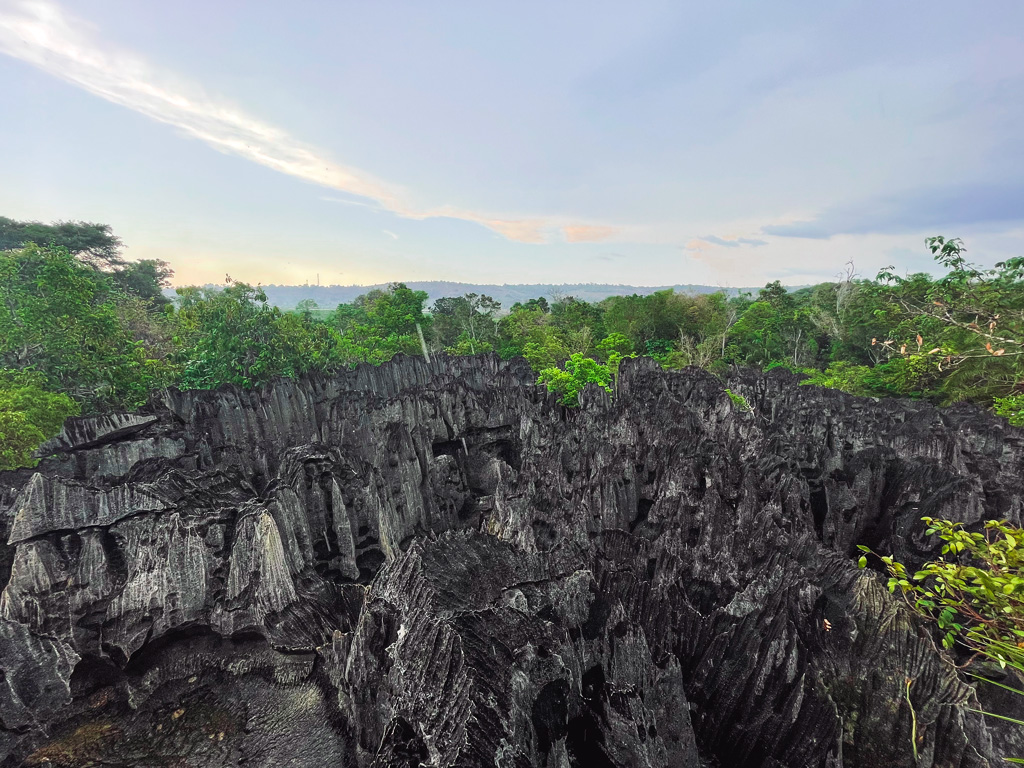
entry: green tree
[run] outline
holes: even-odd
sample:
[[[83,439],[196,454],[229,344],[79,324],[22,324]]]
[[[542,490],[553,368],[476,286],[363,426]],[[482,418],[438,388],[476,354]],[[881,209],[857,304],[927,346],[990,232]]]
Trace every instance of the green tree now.
[[[632,343],[626,336],[619,332],[615,332],[608,335],[603,339],[597,343],[596,347],[603,360],[607,361],[611,355],[617,354],[621,357],[632,355],[634,351]]]
[[[319,311],[319,306],[315,300],[308,298],[299,301],[296,306],[295,311],[300,314],[304,315],[308,317],[312,317],[314,312]]]
[[[899,277],[889,268],[879,273],[878,280],[892,287],[894,301],[906,320],[881,339],[875,338],[873,344],[890,358],[906,358],[924,362],[932,368],[938,381],[935,399],[946,403],[964,399],[991,404],[995,398],[1011,397],[1021,392],[1024,373],[1024,256],[997,263],[993,269],[983,269],[967,260],[962,240],[936,236],[925,241],[937,262],[950,271],[934,282]]]
[[[357,298],[351,306],[341,305],[335,315],[334,324],[344,329],[345,355],[350,362],[363,361],[375,363],[386,361],[398,353],[420,354],[420,344],[417,324],[426,336],[430,335],[431,318],[423,311],[427,296],[426,292],[410,290],[404,283],[394,283],[385,290],[375,289]]]
[[[628,337],[637,351],[649,348],[647,342],[660,340],[670,344],[678,338],[681,328],[687,324],[690,299],[669,289],[644,296],[635,295],[610,297],[602,302],[604,327],[607,333],[620,333]]]
[[[602,364],[591,358],[587,358],[580,354],[573,354],[565,363],[563,369],[552,367],[541,370],[537,383],[546,385],[549,391],[557,393],[562,404],[568,406],[578,406],[580,394],[587,384],[593,383],[610,392],[613,375],[608,366]]]
[[[994,410],[996,414],[1006,417],[1010,424],[1017,426],[1024,426],[1024,394],[1019,394],[1001,398],[995,398],[994,406]]]
[[[749,306],[730,331],[727,353],[732,360],[740,364],[764,367],[773,362],[786,359],[786,314],[777,307],[766,301],[758,301]]]
[[[59,432],[65,419],[79,413],[79,405],[66,395],[47,391],[44,378],[39,372],[0,369],[0,470],[9,470],[34,465],[33,452],[46,440]]]
[[[176,314],[176,360],[181,370],[181,387],[196,389],[214,388],[227,382],[250,388],[277,376],[295,376],[310,370],[324,370],[353,360],[350,345],[346,345],[336,329],[298,314],[287,313],[268,305],[265,292],[261,288],[230,280],[222,290],[178,288],[179,309]]]
[[[170,299],[165,296],[163,291],[170,286],[170,279],[174,273],[167,263],[161,260],[146,259],[138,261],[126,263],[111,274],[114,284],[127,294],[150,302],[157,307],[161,307],[171,304]]]
[[[515,302],[510,309],[510,311],[515,311],[522,308],[523,309],[531,310],[536,309],[546,313],[550,311],[550,307],[546,298],[543,296],[531,299],[525,302]]]
[[[68,394],[91,410],[113,407],[132,407],[144,401],[151,390],[164,384],[169,373],[165,364],[148,350],[145,342],[134,338],[120,317],[118,301],[120,294],[112,288],[108,276],[74,258],[65,248],[30,245],[23,249],[0,253],[0,366],[19,369],[31,366],[43,375],[50,389]]]
[[[434,331],[438,344],[452,354],[462,355],[483,353],[493,350],[497,342],[497,315],[501,307],[500,303],[488,296],[470,293],[460,297],[448,297],[436,299],[431,309]]]
[[[114,236],[109,225],[68,221],[48,225],[38,222],[17,221],[6,217],[0,217],[0,251],[18,250],[32,243],[41,246],[54,246],[66,249],[69,253],[90,264],[102,268],[115,268],[125,264],[120,255],[122,243],[118,237]]]
[[[567,295],[556,300],[550,306],[551,325],[570,355],[577,353],[587,356],[593,354],[595,342],[605,336],[603,313],[599,306],[582,301]]]
[[[502,358],[506,359],[517,356],[525,357],[536,372],[559,364],[569,356],[568,349],[551,320],[551,315],[538,305],[527,304],[515,306],[509,314],[499,319],[497,326],[498,331],[498,351]]]

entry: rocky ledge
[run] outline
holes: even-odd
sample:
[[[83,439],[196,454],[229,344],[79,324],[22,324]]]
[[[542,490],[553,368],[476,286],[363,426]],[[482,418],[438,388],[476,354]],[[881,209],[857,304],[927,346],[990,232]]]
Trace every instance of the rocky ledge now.
[[[975,409],[857,398],[801,385],[789,374],[740,374],[727,384],[751,404],[749,413],[731,402],[721,381],[699,370],[665,373],[646,360],[625,361],[614,398],[589,388],[579,409],[558,406],[524,363],[480,357],[423,361],[408,358],[327,377],[280,381],[253,391],[169,392],[137,413],[71,420],[36,470],[0,474],[0,580],[0,759],[3,765],[206,766],[867,766],[996,766],[1000,754],[1024,753],[1024,738],[971,710],[1014,704],[973,688],[885,588],[881,574],[856,568],[857,543],[918,563],[930,553],[919,517],[928,514],[974,522],[994,516],[1020,522],[1024,495],[1024,433]]]

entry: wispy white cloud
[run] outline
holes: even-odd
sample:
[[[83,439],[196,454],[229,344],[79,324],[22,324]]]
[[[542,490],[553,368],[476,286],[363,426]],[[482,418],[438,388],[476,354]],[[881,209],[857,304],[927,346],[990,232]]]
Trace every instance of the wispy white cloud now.
[[[563,231],[567,242],[597,242],[609,239],[617,234],[617,229],[614,227],[594,225],[570,225],[564,227]]]
[[[400,239],[398,235],[390,231],[386,230],[382,230],[383,233],[389,236],[395,240],[396,240]]]
[[[367,202],[360,200],[354,200],[329,196],[322,196],[319,198],[323,201],[368,208],[372,210],[375,213],[381,210],[379,204],[372,202]]]
[[[683,247],[687,251],[702,253],[718,247],[733,248],[738,248],[742,246],[760,247],[769,243],[762,239],[734,236],[721,237],[714,235],[706,235],[706,236],[689,240]]]
[[[381,208],[410,219],[445,217],[478,223],[511,240],[529,243],[546,243],[565,227],[606,229],[614,234],[614,228],[568,222],[552,217],[504,216],[449,206],[433,207],[414,204],[408,191],[398,185],[380,180],[368,172],[335,162],[325,150],[305,144],[283,131],[165,72],[158,71],[138,55],[114,48],[91,33],[87,24],[66,14],[60,6],[46,0],[0,0],[0,51],[100,97],[173,127],[221,152],[243,158],[283,173],[321,186],[373,201]],[[359,203],[334,197],[332,202]]]

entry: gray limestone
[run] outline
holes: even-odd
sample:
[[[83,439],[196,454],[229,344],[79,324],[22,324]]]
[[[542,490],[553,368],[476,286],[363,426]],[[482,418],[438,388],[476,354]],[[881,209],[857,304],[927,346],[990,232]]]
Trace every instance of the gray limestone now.
[[[0,764],[9,765],[694,766],[995,767],[1001,754],[1024,751],[1024,737],[973,709],[1019,706],[974,687],[884,586],[882,574],[856,568],[857,543],[918,563],[934,552],[919,517],[1022,520],[1024,432],[970,407],[938,410],[922,403],[868,400],[801,385],[790,374],[739,374],[726,383],[702,371],[663,372],[647,360],[624,361],[614,398],[589,388],[578,410],[560,407],[524,363],[484,358],[402,359],[323,377],[278,381],[251,391],[167,392],[136,413],[70,420],[35,470],[0,474],[0,521],[8,537],[0,571]],[[724,386],[747,397],[753,412],[737,410]]]

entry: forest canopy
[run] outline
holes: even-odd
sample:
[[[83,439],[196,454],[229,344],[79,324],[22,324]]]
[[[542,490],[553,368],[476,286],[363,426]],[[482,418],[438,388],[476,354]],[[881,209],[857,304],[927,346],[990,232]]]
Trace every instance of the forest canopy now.
[[[1024,256],[983,269],[969,261],[962,241],[936,237],[925,242],[944,274],[936,279],[924,273],[900,276],[890,267],[873,279],[858,278],[851,270],[841,279],[791,291],[775,281],[754,294],[688,294],[667,290],[647,295],[613,296],[593,304],[570,296],[531,299],[506,308],[489,296],[474,294],[439,299],[428,306],[428,295],[398,282],[327,310],[307,301],[291,312],[272,306],[262,288],[228,279],[222,288],[179,287],[173,302],[163,295],[173,273],[165,261],[125,261],[120,242],[105,225],[70,222],[49,225],[0,219],[0,469],[30,464],[32,450],[57,431],[66,415],[134,408],[165,387],[208,389],[228,383],[250,388],[276,377],[388,360],[396,354],[455,355],[495,353],[504,358],[523,356],[564,405],[573,405],[588,382],[609,390],[622,358],[646,355],[668,370],[696,366],[724,375],[733,367],[785,368],[805,376],[804,383],[836,388],[859,395],[921,398],[940,404],[968,401],[990,408],[1017,424],[1024,424]]]

